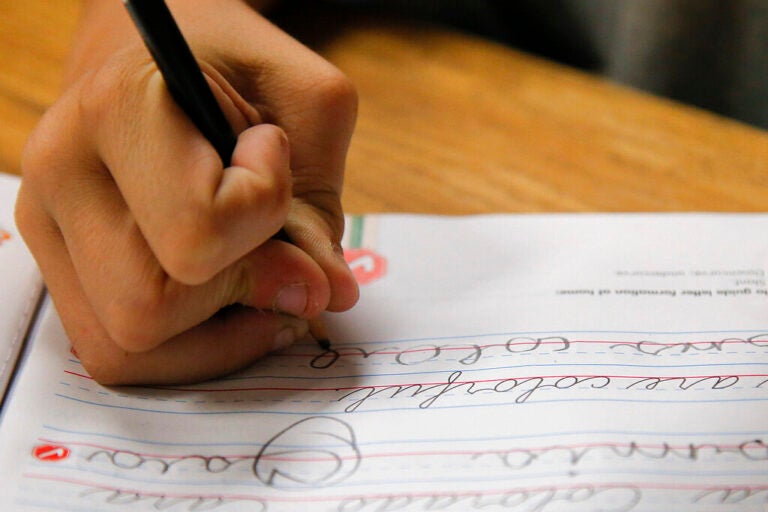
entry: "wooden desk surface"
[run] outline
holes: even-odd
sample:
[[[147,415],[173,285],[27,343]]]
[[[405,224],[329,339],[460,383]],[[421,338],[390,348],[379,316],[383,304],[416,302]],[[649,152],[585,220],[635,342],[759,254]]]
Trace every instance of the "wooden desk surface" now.
[[[361,98],[358,128],[350,151],[344,202],[348,212],[399,211],[456,214],[491,212],[576,211],[761,211],[768,205],[768,133],[703,112],[643,94],[484,41],[444,31],[376,22],[345,25],[318,49],[355,81]],[[44,110],[57,96],[62,64],[78,10],[77,0],[27,0],[0,3],[0,171],[17,173],[24,140]]]

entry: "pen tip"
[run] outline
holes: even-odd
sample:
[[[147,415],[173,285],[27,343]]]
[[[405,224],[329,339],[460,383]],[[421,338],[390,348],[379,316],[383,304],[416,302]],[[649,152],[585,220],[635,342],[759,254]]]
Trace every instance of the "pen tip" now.
[[[323,320],[319,317],[314,319],[309,320],[309,327],[310,335],[314,338],[321,349],[325,351],[330,350],[331,344],[326,326]]]
[[[320,338],[316,340],[316,341],[318,345],[322,350],[326,351],[330,350],[331,346],[330,340],[326,338]]]

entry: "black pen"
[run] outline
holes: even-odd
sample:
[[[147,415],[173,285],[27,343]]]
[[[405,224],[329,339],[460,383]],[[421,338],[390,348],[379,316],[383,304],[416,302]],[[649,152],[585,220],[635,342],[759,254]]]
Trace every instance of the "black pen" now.
[[[174,100],[217,151],[225,167],[229,166],[237,138],[220,107],[186,41],[168,8],[163,0],[123,0],[125,5],[158,67]]]
[[[163,0],[122,0],[164,79],[167,87],[174,100],[215,149],[225,168],[230,165],[237,138],[220,107],[204,76],[200,67],[167,6]],[[330,344],[323,323],[318,319],[310,320],[310,330],[322,349],[329,350]],[[279,237],[287,240],[287,235],[283,234]]]

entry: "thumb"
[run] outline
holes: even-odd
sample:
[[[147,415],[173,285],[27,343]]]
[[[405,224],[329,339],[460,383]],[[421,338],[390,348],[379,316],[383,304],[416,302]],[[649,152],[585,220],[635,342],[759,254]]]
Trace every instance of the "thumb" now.
[[[193,252],[186,252],[194,259],[178,266],[167,266],[162,257],[158,256],[166,271],[173,277],[186,284],[201,284],[253,250],[279,231],[285,222],[291,205],[292,191],[288,139],[284,132],[276,125],[262,124],[247,129],[239,135],[238,142],[232,157],[232,165],[224,170],[212,201],[211,209],[207,212],[211,221],[205,224],[212,227],[212,233],[197,233],[196,239],[203,247]],[[184,258],[184,251],[174,253]]]

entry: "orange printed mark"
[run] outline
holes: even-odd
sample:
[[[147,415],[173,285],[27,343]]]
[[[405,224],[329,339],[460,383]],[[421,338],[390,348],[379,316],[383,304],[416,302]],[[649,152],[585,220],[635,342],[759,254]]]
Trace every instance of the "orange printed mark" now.
[[[0,245],[1,245],[5,242],[10,240],[12,235],[8,232],[4,230],[0,229]]]
[[[386,259],[370,249],[360,248],[358,249],[348,249],[344,251],[345,258],[355,278],[360,285],[368,284],[386,275],[387,263]]]
[[[60,445],[43,444],[35,446],[32,453],[37,460],[48,462],[56,462],[64,460],[69,457],[71,451],[67,448]]]

